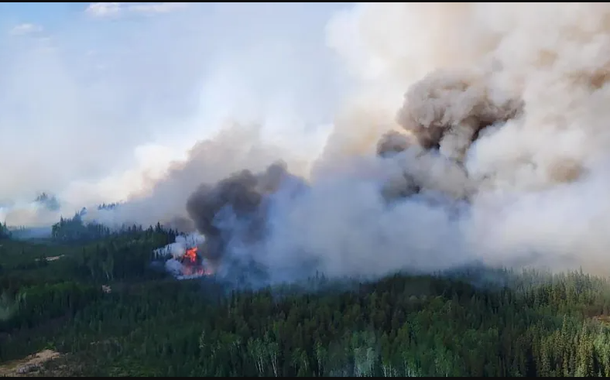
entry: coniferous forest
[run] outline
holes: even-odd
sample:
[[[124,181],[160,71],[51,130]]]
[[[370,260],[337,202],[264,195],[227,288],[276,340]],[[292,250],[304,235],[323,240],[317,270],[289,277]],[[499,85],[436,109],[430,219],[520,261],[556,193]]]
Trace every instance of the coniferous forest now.
[[[25,376],[443,376],[610,376],[610,283],[579,271],[553,275],[532,271],[489,270],[474,268],[434,275],[395,274],[372,282],[328,280],[321,275],[300,286],[279,286],[256,290],[235,290],[210,277],[179,282],[152,264],[154,249],[174,241],[175,233],[158,226],[145,229],[134,226],[115,233],[100,226],[83,226],[78,218],[57,223],[49,240],[16,241],[5,226],[0,226],[0,368],[7,368],[27,356],[46,349],[58,352],[59,356]]]

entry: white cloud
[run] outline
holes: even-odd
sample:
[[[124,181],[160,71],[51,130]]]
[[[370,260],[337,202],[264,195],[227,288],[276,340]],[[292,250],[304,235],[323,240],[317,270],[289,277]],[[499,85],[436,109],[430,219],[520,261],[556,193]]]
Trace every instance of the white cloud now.
[[[178,10],[187,7],[190,3],[180,2],[141,3],[121,3],[115,2],[113,3],[91,3],[86,9],[86,13],[96,17],[112,17],[126,12],[147,14],[166,13]]]
[[[161,3],[141,3],[130,5],[126,8],[129,10],[134,12],[147,13],[165,13],[185,8],[189,5],[189,3],[181,2],[165,2]]]
[[[42,26],[34,24],[28,23],[23,23],[12,28],[10,32],[11,35],[24,35],[42,32],[43,30]]]
[[[230,116],[247,121],[268,121],[276,139],[284,136],[304,149],[305,139],[298,140],[307,126],[328,123],[337,97],[336,73],[332,69],[333,54],[324,45],[324,26],[337,5],[315,4],[256,4],[207,3],[192,5],[188,12],[174,12],[171,17],[146,17],[134,23],[118,18],[113,23],[94,23],[79,17],[67,16],[57,28],[45,27],[53,40],[0,38],[0,142],[0,200],[30,201],[40,191],[52,192],[71,203],[68,213],[90,202],[117,201],[141,185],[140,176],[155,177],[165,161],[182,157],[194,143],[209,136]],[[114,12],[138,12],[122,4],[103,3],[89,8],[89,12],[110,15]]]
[[[93,16],[100,17],[105,17],[109,16],[116,15],[120,12],[122,7],[121,3],[113,2],[103,3],[99,2],[97,3],[90,3],[88,7],[86,8],[85,12]]]

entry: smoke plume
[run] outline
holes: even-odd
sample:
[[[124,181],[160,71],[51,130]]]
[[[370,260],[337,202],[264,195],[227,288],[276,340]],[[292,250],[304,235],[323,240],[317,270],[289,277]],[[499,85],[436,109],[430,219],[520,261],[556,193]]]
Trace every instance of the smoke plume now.
[[[400,270],[435,271],[476,262],[490,265],[535,266],[563,269],[577,266],[601,274],[608,274],[610,239],[605,226],[610,222],[609,173],[610,73],[610,5],[602,3],[495,4],[394,4],[363,4],[337,16],[328,27],[328,42],[345,60],[348,68],[360,85],[360,90],[348,99],[338,115],[323,153],[310,165],[295,166],[286,152],[267,146],[247,149],[223,138],[201,143],[187,162],[173,169],[164,179],[152,186],[152,195],[125,207],[129,214],[151,217],[189,217],[198,231],[206,236],[204,254],[223,266],[252,272],[262,270],[267,281],[293,280],[318,270],[328,275],[381,275]]]
[[[261,239],[264,235],[264,225],[268,217],[265,212],[265,197],[278,191],[287,175],[284,163],[275,163],[267,168],[264,172],[257,175],[247,170],[236,173],[214,185],[202,184],[189,198],[186,205],[188,212],[196,227],[207,239],[207,253],[210,258],[218,258],[234,238],[233,234],[237,233],[236,222],[244,222],[240,233],[245,244]],[[227,227],[223,226],[223,214],[229,214],[234,220],[229,221]]]
[[[261,138],[261,128],[256,125],[247,125],[228,123],[212,139],[201,141],[194,145],[188,154],[187,161],[173,162],[162,181],[150,182],[143,191],[135,193],[123,204],[112,210],[93,210],[87,214],[86,219],[103,223],[110,226],[119,227],[124,224],[134,223],[148,225],[160,222],[166,226],[188,233],[196,231],[193,220],[189,218],[185,205],[186,200],[196,188],[203,184],[215,183],[235,172],[243,170],[259,171],[274,163],[278,157],[289,157],[284,149],[267,144]],[[294,157],[290,157],[288,161],[294,169],[304,173],[305,163]]]

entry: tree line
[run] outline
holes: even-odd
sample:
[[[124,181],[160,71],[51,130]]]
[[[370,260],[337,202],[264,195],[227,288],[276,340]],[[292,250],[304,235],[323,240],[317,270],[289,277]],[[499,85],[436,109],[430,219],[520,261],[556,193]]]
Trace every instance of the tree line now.
[[[60,240],[52,245],[4,240],[0,250],[0,363],[17,359],[43,348],[53,348],[65,355],[46,366],[42,375],[81,376],[375,376],[610,376],[610,285],[607,280],[576,271],[563,274],[465,269],[451,274],[419,275],[403,273],[368,282],[332,281],[321,276],[302,286],[275,286],[255,291],[229,289],[217,278],[178,281],[151,266],[152,250],[175,240],[176,233],[157,226],[145,229],[136,226],[92,240],[87,237],[68,244]],[[109,286],[109,294],[101,285]]]

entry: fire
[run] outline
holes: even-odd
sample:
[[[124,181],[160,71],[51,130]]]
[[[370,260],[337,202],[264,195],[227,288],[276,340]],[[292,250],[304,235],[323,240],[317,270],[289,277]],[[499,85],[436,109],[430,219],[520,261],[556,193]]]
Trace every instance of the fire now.
[[[186,250],[186,251],[181,260],[183,265],[182,270],[182,275],[187,276],[201,276],[205,275],[208,276],[214,274],[214,270],[207,265],[204,266],[200,259],[198,255],[198,247],[194,247]]]
[[[185,254],[184,256],[185,260],[189,260],[187,261],[192,264],[196,264],[197,260],[197,254],[198,248],[196,247],[188,249],[187,249]]]
[[[184,266],[183,268],[182,275],[187,276],[200,276],[205,275],[207,274],[206,270],[202,267]]]

